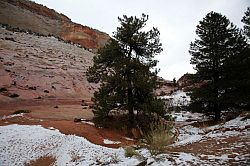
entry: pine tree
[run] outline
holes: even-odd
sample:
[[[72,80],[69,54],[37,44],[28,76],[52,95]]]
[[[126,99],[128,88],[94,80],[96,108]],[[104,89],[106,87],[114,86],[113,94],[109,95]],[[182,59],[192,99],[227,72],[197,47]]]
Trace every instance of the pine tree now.
[[[246,43],[245,39],[237,28],[224,16],[218,13],[214,12],[211,12],[206,15],[206,17],[197,25],[196,34],[200,37],[190,44],[191,64],[195,65],[194,69],[197,71],[193,79],[195,83],[199,83],[193,88],[191,95],[191,108],[196,106],[196,109],[207,112],[212,112],[215,120],[220,120],[221,116],[221,109],[226,110],[229,106],[229,102],[225,99],[228,93],[233,86],[226,82],[232,77],[230,70],[228,63],[230,58],[231,61],[236,60],[238,55],[246,49]]]
[[[224,66],[224,70],[228,72],[227,73],[224,78],[223,77],[225,83],[226,81],[225,87],[227,88],[223,96],[222,97],[225,102],[226,100],[228,104],[234,107],[236,107],[242,109],[249,110],[250,108],[250,93],[249,89],[250,85],[250,45],[248,44],[248,45],[243,51],[238,54],[234,54],[233,56],[229,57]],[[250,9],[249,7],[245,13],[245,15],[242,19],[242,21],[245,25],[243,31],[245,35],[248,39],[248,43],[250,41]]]
[[[137,115],[141,113],[150,113],[154,112],[159,115],[163,115],[164,109],[164,104],[154,96],[154,90],[156,87],[156,78],[157,70],[153,71],[151,70],[156,66],[157,62],[154,58],[155,55],[159,54],[162,50],[159,38],[160,33],[156,27],[146,32],[142,30],[145,26],[148,18],[144,13],[141,18],[123,16],[123,18],[118,18],[121,25],[114,34],[113,38],[108,43],[104,48],[100,49],[98,54],[94,58],[94,64],[88,71],[87,75],[90,82],[101,82],[101,86],[98,92],[95,93],[93,100],[95,104],[95,109],[94,113],[97,121],[102,122],[108,117],[111,110],[119,111],[123,113],[128,111],[130,126],[128,127],[133,127],[135,124],[135,117],[134,112],[137,112]]]
[[[244,27],[244,32],[246,35],[246,37],[247,35],[249,39],[250,37],[250,7],[248,7],[246,13],[245,11],[245,16],[243,17],[241,21],[245,24]]]

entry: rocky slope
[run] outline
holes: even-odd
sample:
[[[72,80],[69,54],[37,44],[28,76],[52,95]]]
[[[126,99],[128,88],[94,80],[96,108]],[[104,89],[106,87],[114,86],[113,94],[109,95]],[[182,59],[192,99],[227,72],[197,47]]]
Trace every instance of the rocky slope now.
[[[19,32],[14,32],[7,30],[4,28],[0,28],[0,103],[13,102],[22,100],[30,102],[35,101],[39,101],[48,99],[52,102],[62,100],[80,101],[83,99],[89,100],[92,96],[94,91],[97,87],[97,85],[88,83],[85,74],[89,66],[92,65],[92,59],[94,54],[82,48],[75,45],[69,44],[52,37],[35,36],[35,35]]]
[[[5,24],[25,30],[30,30],[30,31],[45,35],[52,35],[63,39],[69,41],[79,44],[85,48],[93,50],[95,52],[107,42],[110,38],[108,34],[93,29],[89,27],[74,23],[66,16],[46,7],[27,0],[0,0],[0,23]]]
[[[88,83],[85,75],[87,68],[91,65],[94,54],[88,51],[95,52],[106,43],[110,37],[104,33],[82,25],[74,23],[66,16],[46,7],[27,0],[0,0],[0,24],[6,24],[7,29],[0,27],[0,103],[12,102],[14,103],[21,100],[20,104],[29,104],[33,102],[39,102],[43,101],[56,102],[74,101],[89,100],[93,96],[93,92],[97,89],[98,85]],[[169,94],[176,89],[171,82],[161,78],[162,87],[156,90],[157,95]],[[76,45],[71,44],[76,42],[86,49],[81,48]],[[64,39],[60,41],[56,38]]]
[[[155,92],[157,96],[163,96],[172,94],[172,93],[178,89],[178,86],[173,83],[173,81],[163,79],[162,77],[158,77],[159,86],[156,90]]]

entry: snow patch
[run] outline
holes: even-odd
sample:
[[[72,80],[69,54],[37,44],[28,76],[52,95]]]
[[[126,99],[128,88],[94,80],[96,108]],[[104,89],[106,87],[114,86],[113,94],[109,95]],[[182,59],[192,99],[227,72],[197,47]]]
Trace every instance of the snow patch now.
[[[21,114],[16,114],[5,116],[5,115],[1,117],[0,116],[0,120],[1,118],[2,120],[11,118],[16,117],[23,117],[24,115],[24,113],[19,113]]]
[[[123,137],[127,140],[130,141],[134,141],[134,139],[126,137]]]
[[[107,165],[113,162],[131,162],[136,165],[139,161],[135,159],[131,158],[126,158],[124,155],[124,151],[122,148],[118,149],[114,149],[108,148],[93,144],[88,141],[84,138],[72,135],[65,135],[59,132],[60,131],[46,129],[40,126],[35,126],[19,125],[13,124],[15,125],[1,126],[0,129],[0,163],[3,165],[13,166],[16,165],[24,165],[32,160],[35,160],[41,157],[50,155],[55,157],[56,161],[55,165],[91,165],[95,165],[98,163],[102,163]],[[74,158],[77,160],[72,160]]]
[[[92,122],[88,121],[81,121],[82,123],[94,126],[96,125]]]
[[[182,91],[183,90],[179,90],[175,92],[169,96],[169,95],[159,97],[162,99],[166,99],[170,101],[170,105],[173,106],[185,106],[189,104],[191,99],[190,100],[190,96],[187,95],[186,92]]]
[[[106,139],[104,139],[103,142],[105,144],[120,144],[122,142],[117,141],[113,141]]]
[[[222,137],[226,137],[226,138],[243,134],[244,134],[245,131],[247,135],[249,135],[249,131],[246,129],[246,126],[250,125],[250,119],[241,120],[244,118],[242,117],[238,117],[234,119],[227,122],[223,124],[217,125],[212,126],[201,129],[190,125],[185,126],[179,129],[179,134],[177,140],[177,142],[170,146],[177,146],[182,145],[189,144],[203,140],[210,138],[219,139]],[[228,131],[223,131],[223,129],[233,129]],[[232,130],[234,129],[241,129],[244,131]],[[208,131],[208,133],[203,132],[205,131]]]
[[[175,119],[176,122],[183,122],[188,120],[197,121],[202,120],[206,120],[206,116],[205,118],[204,114],[200,113],[193,113],[185,111],[180,111],[182,112],[175,112],[171,114]]]
[[[181,145],[188,144],[199,141],[204,137],[201,135],[205,133],[200,129],[195,127],[194,127],[190,125],[182,127],[179,131],[178,141],[174,144],[171,146],[177,146]]]

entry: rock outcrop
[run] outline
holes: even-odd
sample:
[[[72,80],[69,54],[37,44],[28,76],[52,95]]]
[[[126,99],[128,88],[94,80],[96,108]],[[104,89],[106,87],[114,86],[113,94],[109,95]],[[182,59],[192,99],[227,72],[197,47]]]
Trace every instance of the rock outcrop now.
[[[181,88],[183,88],[183,90],[187,90],[191,88],[193,85],[192,78],[193,74],[187,73],[185,74],[181,77],[179,79],[177,82],[178,86]]]
[[[178,89],[177,85],[174,84],[173,81],[162,79],[164,78],[158,77],[159,86],[156,90],[155,92],[157,96],[163,96],[172,94],[174,91]]]
[[[91,50],[95,52],[100,48],[104,46],[106,42],[110,39],[109,35],[103,32],[93,29],[89,27],[74,23],[66,16],[44,6],[31,1],[25,0],[1,0],[0,7],[0,23],[5,24],[25,30],[30,31],[41,34],[46,36],[51,35],[61,38],[65,40],[80,44],[83,47]]]

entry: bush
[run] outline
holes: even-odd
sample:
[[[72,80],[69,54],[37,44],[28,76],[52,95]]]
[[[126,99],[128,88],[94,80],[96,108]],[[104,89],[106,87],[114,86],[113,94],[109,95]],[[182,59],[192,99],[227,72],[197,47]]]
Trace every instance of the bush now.
[[[34,86],[32,87],[27,88],[31,90],[36,90],[36,87]]]
[[[4,92],[8,90],[5,88],[0,88],[0,92]]]
[[[19,97],[19,95],[14,93],[9,95],[10,98],[14,98]]]
[[[139,156],[140,155],[133,147],[129,146],[124,149],[125,151],[125,157]]]
[[[149,146],[150,153],[153,155],[157,154],[162,153],[165,151],[165,146],[167,146],[171,141],[171,130],[172,126],[168,126],[162,123],[161,123],[156,126],[154,124],[150,126],[151,130],[145,137],[146,142]]]
[[[44,90],[44,93],[49,93],[49,91],[48,90]]]
[[[32,111],[28,110],[17,110],[12,114],[17,114],[26,113],[30,113]]]

